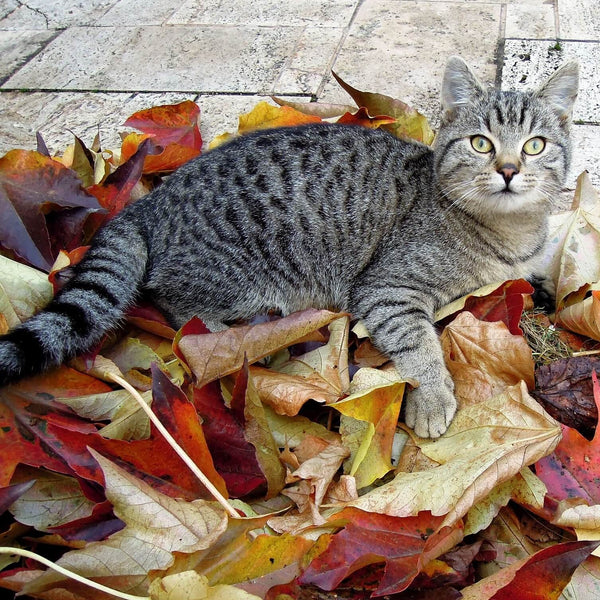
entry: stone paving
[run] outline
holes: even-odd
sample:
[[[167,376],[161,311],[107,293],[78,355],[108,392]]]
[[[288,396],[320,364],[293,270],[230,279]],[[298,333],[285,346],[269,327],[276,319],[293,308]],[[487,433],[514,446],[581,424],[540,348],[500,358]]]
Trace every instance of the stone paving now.
[[[600,184],[600,8],[598,0],[126,0],[0,0],[0,154],[14,147],[35,148],[35,132],[41,130],[52,152],[62,150],[71,140],[71,130],[89,143],[100,128],[105,147],[116,147],[122,122],[134,111],[154,105],[192,99],[202,107],[202,133],[206,141],[226,130],[235,130],[239,113],[249,110],[258,100],[273,94],[301,100],[349,103],[348,96],[331,77],[332,69],[357,88],[395,96],[415,106],[436,124],[441,74],[448,55],[459,54],[471,64],[482,80],[508,88],[534,86],[566,59],[579,59],[582,72],[581,90],[574,117],[576,148],[571,188],[576,174],[587,168],[596,184]]]

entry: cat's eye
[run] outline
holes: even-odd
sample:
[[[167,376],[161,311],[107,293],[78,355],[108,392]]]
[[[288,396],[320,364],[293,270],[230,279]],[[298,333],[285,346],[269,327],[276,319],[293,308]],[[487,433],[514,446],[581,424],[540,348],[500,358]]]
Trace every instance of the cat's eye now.
[[[523,152],[528,155],[538,155],[544,150],[545,146],[545,140],[540,137],[534,137],[526,142],[523,146]]]
[[[492,151],[494,147],[492,143],[489,139],[484,136],[480,135],[476,135],[471,138],[471,144],[474,150],[480,153],[488,153]]]

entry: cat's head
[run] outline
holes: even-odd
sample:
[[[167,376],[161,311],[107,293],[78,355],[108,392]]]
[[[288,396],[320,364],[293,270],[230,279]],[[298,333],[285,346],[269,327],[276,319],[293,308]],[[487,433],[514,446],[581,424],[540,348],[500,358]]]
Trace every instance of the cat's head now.
[[[456,205],[471,213],[485,214],[518,211],[555,197],[563,185],[569,166],[571,149],[569,132],[572,110],[578,87],[578,64],[566,63],[538,90],[526,92],[508,92],[484,87],[461,58],[453,57],[448,62],[443,80],[442,93],[443,120],[435,144],[435,165],[438,181],[444,194]]]

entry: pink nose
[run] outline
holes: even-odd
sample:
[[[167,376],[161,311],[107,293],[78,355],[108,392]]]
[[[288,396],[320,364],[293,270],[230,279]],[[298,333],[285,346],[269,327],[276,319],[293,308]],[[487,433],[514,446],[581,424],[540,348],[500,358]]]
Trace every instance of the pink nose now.
[[[514,175],[518,174],[519,171],[517,166],[511,163],[506,163],[499,168],[497,172],[502,175],[507,186],[511,181]]]

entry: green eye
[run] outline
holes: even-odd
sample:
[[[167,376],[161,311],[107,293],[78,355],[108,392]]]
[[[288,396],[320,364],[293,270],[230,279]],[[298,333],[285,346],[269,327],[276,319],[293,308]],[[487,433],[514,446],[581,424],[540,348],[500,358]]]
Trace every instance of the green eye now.
[[[528,155],[538,155],[544,150],[545,146],[545,139],[538,137],[534,137],[526,142],[523,146],[523,152]]]
[[[491,141],[487,138],[480,135],[476,135],[471,138],[471,145],[477,152],[482,153],[488,153],[492,151],[494,147]]]

